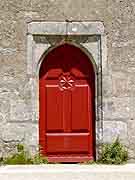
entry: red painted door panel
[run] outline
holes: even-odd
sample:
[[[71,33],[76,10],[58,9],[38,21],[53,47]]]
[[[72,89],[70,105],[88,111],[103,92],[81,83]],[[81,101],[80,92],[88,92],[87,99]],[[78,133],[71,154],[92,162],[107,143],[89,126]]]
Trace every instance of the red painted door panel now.
[[[52,133],[48,134],[47,135],[47,152],[50,153],[63,153],[63,152],[71,154],[72,153],[88,153],[89,151],[89,133],[64,133],[58,134],[59,133],[50,134]],[[81,143],[81,147],[80,145]],[[56,142],[58,143],[55,143]]]
[[[53,85],[46,85],[45,89],[46,91],[46,104],[45,108],[46,106],[45,112],[46,110],[46,119],[48,119],[48,121],[46,121],[46,127],[47,125],[46,130],[47,132],[52,131],[61,131],[65,130],[63,128],[63,124],[62,107],[63,107],[62,94],[59,90],[57,86]]]
[[[49,53],[48,54],[41,65],[40,74],[39,89],[40,105],[40,109],[39,116],[40,114],[39,129],[39,138],[41,147],[41,151],[44,155],[48,157],[49,161],[68,162],[78,162],[93,159],[95,155],[94,142],[94,119],[94,102],[95,80],[93,67],[88,57],[79,49],[71,45],[66,44],[56,48]]]
[[[85,132],[89,132],[90,125],[89,118],[90,115],[89,110],[89,87],[88,85],[84,83],[85,84],[76,85],[76,89],[72,92],[72,131],[76,131],[80,132],[81,131]]]

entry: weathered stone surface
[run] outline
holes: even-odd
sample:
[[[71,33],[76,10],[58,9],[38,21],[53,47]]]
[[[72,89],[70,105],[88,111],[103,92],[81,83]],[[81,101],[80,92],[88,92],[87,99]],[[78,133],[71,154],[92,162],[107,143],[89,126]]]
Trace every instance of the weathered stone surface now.
[[[11,102],[10,115],[10,121],[17,121],[15,122],[20,121],[30,121],[32,119],[31,114],[31,107],[26,104],[24,100],[20,100],[16,101],[12,100]]]
[[[104,121],[103,124],[103,142],[106,143],[110,143],[114,141],[117,137],[119,137],[121,142],[127,145],[129,145],[128,142],[128,131],[127,124],[125,122],[117,121]]]
[[[116,120],[114,119],[118,120],[121,119],[125,120],[126,119],[128,120],[130,117],[131,112],[130,105],[130,97],[110,97],[106,99],[104,99],[104,103],[103,112],[105,120],[109,119],[114,120],[112,119]]]
[[[129,74],[127,74],[123,72],[116,72],[112,73],[112,78],[111,83],[112,81],[112,86],[113,90],[112,95],[116,97],[128,97],[129,95],[130,86],[129,85]]]
[[[33,34],[41,34],[48,35],[46,34],[53,35],[63,35],[67,34],[72,35],[91,35],[95,34],[100,35],[104,33],[104,27],[102,23],[97,21],[98,22],[81,22],[83,23],[77,22],[68,22],[70,23],[65,22],[61,23],[62,22],[40,22],[42,23],[36,22],[32,22],[28,24],[28,33]]]
[[[7,114],[5,113],[9,112],[10,107],[9,100],[5,98],[0,98],[0,112],[4,114]]]
[[[112,91],[113,86],[112,81],[112,76],[108,74],[109,75],[104,75],[102,79],[103,87],[102,86],[103,90],[103,96],[106,97],[111,97],[112,95],[112,93],[113,89]]]
[[[100,131],[104,130],[104,140],[111,142],[112,138],[117,135],[113,132],[116,130],[124,143],[127,142],[127,133],[128,135],[130,157],[135,158],[135,152],[134,154],[135,144],[134,124],[135,116],[135,55],[134,51],[135,41],[135,20],[135,5],[134,0],[127,1],[125,0],[108,1],[104,0],[76,0],[78,1],[69,0],[65,1],[61,0],[42,0],[38,1],[34,0],[24,0],[20,1],[16,0],[1,0],[0,4],[0,87],[0,120],[1,126],[0,139],[2,136],[5,141],[12,141],[11,145],[7,144],[8,149],[12,149],[12,143],[20,141],[24,138],[24,142],[34,148],[38,138],[36,134],[38,130],[38,115],[37,117],[38,105],[37,99],[39,93],[33,90],[37,88],[38,81],[38,77],[34,77],[38,74],[39,66],[34,65],[28,61],[28,56],[32,56],[32,58],[39,59],[43,53],[50,45],[46,47],[41,44],[39,49],[34,44],[30,44],[31,49],[27,50],[27,32],[32,33],[36,32],[37,28],[41,29],[41,33],[46,33],[55,31],[60,34],[66,32],[66,29],[62,29],[58,27],[59,23],[55,24],[55,22],[63,21],[65,25],[65,20],[69,20],[67,32],[70,34],[77,34],[82,32],[93,32],[94,27],[88,25],[84,26],[84,21],[98,21],[103,22],[105,28],[104,41],[102,36],[102,41],[98,43],[93,42],[90,48],[94,59],[98,64],[101,54],[96,54],[100,51],[93,50],[94,46],[100,48],[103,53],[102,60],[102,80],[97,88],[100,91],[97,104],[101,113],[103,113],[104,128],[102,129],[101,121],[97,126],[100,130],[98,136],[102,134]],[[45,21],[54,21],[54,28],[49,29],[46,24],[43,29],[36,25],[36,21],[40,22]],[[35,30],[31,31],[31,25],[35,23]],[[103,33],[103,28],[101,24],[99,27],[99,31]],[[36,48],[36,54],[32,54],[32,48]],[[25,120],[28,126],[21,127]],[[76,23],[71,21],[81,21]],[[101,72],[101,67],[99,67],[99,71]],[[103,46],[107,44],[107,48]],[[84,47],[87,47],[87,42]],[[36,72],[33,77],[33,72]],[[33,141],[29,142],[30,138]],[[100,114],[100,120],[102,119]],[[0,146],[2,143],[0,140]],[[51,44],[53,44],[51,39]]]
[[[34,124],[31,123],[27,124],[28,131],[26,132],[25,137],[24,143],[27,145],[28,148],[29,146],[33,148],[34,147],[35,148],[39,148],[39,138],[38,134],[39,134],[38,124]]]
[[[131,120],[129,120],[128,123],[128,129],[129,129],[128,133],[129,139],[131,137],[132,138],[133,137],[134,139],[135,135],[135,120],[133,119]]]
[[[11,142],[14,141],[12,142],[17,141],[17,142],[21,141],[19,142],[23,141],[23,140],[25,136],[25,132],[26,134],[27,129],[25,129],[26,126],[21,125],[23,124],[16,124],[18,123],[14,124],[8,123],[4,125],[2,129],[2,140],[7,142]]]

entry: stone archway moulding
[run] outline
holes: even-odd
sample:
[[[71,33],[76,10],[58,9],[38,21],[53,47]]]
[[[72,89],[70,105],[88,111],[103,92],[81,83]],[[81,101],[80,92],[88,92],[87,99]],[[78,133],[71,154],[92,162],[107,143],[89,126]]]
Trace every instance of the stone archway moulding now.
[[[70,42],[84,51],[90,58],[94,62],[91,62],[95,65],[96,83],[96,90],[95,94],[96,94],[95,100],[96,118],[96,151],[97,151],[96,155],[98,158],[99,152],[99,145],[102,141],[103,124],[102,107],[102,73],[106,71],[107,56],[106,49],[106,37],[104,33],[104,26],[102,22],[95,21],[93,22],[32,22],[28,23],[27,36],[27,72],[29,79],[31,83],[31,99],[32,111],[33,117],[32,115],[32,120],[37,126],[37,130],[33,133],[35,133],[34,137],[36,137],[34,146],[38,146],[38,131],[39,109],[39,74],[38,76],[40,65],[47,52],[53,48],[57,45],[67,36],[72,37],[72,42]],[[53,43],[53,47],[52,46]]]

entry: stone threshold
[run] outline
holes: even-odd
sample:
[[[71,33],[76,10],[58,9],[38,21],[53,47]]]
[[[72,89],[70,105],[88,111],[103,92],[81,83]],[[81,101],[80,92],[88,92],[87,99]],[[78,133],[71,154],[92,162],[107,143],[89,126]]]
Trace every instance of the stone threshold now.
[[[48,165],[11,165],[1,166],[0,169],[0,180],[58,180],[108,180],[135,180],[135,164],[117,165],[89,165],[69,164],[58,164],[52,165],[54,164],[50,164]]]

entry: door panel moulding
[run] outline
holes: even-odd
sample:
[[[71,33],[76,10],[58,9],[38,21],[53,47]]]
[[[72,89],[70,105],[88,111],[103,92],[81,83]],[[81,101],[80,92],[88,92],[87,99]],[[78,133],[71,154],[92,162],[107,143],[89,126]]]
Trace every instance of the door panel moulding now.
[[[100,144],[102,144],[103,130],[103,122],[102,99],[102,77],[103,73],[107,70],[107,58],[106,37],[104,31],[104,27],[103,23],[98,21],[90,22],[91,21],[83,22],[34,22],[34,21],[27,24],[27,73],[29,78],[31,82],[31,100],[32,110],[33,114],[32,121],[36,123],[38,128],[39,116],[39,71],[41,63],[45,57],[47,53],[60,44],[65,42],[65,41],[70,43],[78,47],[88,55],[92,62],[95,70],[96,80],[95,91],[95,102],[96,120],[95,118],[96,124],[95,130],[96,132],[96,158],[98,158],[100,153]],[[36,130],[37,138],[39,138]],[[37,142],[38,147],[39,142]]]

